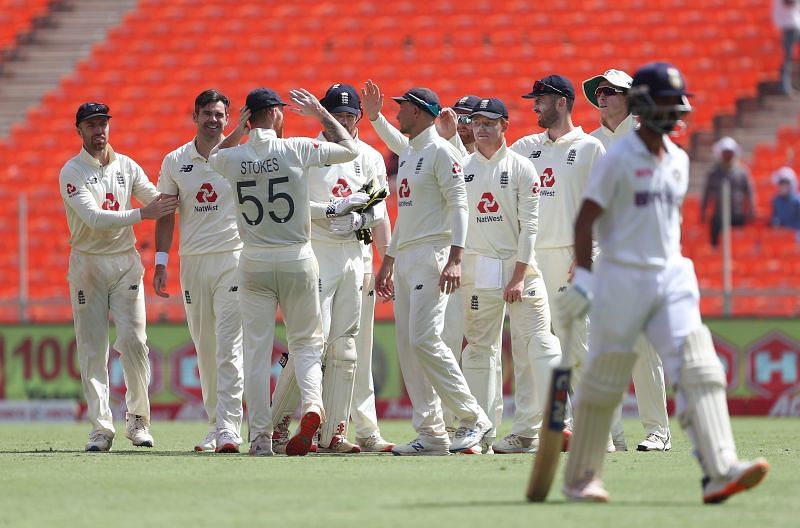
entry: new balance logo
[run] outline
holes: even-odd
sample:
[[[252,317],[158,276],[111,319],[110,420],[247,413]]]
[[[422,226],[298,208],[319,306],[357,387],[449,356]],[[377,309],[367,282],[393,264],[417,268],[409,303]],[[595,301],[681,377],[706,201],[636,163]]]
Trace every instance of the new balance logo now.
[[[184,173],[188,173],[192,171],[193,169],[193,164],[185,164],[180,167],[179,172]]]
[[[133,284],[129,286],[128,290],[131,291],[138,291],[138,284]]]
[[[528,296],[530,297],[534,297],[536,295],[536,291],[534,290],[529,290],[527,293]]]
[[[288,352],[283,352],[278,362],[281,367],[284,368],[288,362]]]
[[[374,290],[370,290],[368,293],[369,298],[374,296]]]
[[[534,159],[540,158],[542,151],[534,151],[530,154],[529,158]]]
[[[423,289],[423,285],[421,284],[419,284],[415,286],[415,290],[417,290],[418,291]]]
[[[569,150],[566,163],[569,165],[573,165],[576,159],[576,155],[577,153],[575,148]]]
[[[479,308],[479,304],[478,297],[477,295],[472,295],[471,298],[470,305],[470,309],[476,312]]]
[[[562,293],[566,291],[567,290],[567,286],[560,286],[557,291],[558,293]]]
[[[412,442],[410,445],[416,452],[423,451],[425,449],[421,442]]]
[[[189,290],[185,290],[184,295],[186,305],[187,304],[191,304],[191,299]]]
[[[468,174],[464,176],[464,179],[465,183],[469,183],[473,181],[475,176],[474,174]]]
[[[78,304],[80,305],[84,305],[86,304],[86,300],[85,295],[83,290],[79,290],[78,293]]]
[[[238,286],[231,286],[228,291],[232,293],[238,292]]]

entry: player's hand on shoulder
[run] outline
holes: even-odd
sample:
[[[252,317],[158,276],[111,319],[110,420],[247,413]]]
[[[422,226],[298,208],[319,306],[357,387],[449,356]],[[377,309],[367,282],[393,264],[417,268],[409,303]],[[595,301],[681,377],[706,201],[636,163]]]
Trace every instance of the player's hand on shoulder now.
[[[593,278],[591,270],[581,267],[576,267],[571,284],[564,293],[559,294],[556,301],[556,307],[563,318],[574,319],[578,319],[586,316],[590,310],[592,299]]]
[[[371,80],[369,80],[365,83],[365,87],[361,90],[363,111],[367,116],[370,121],[376,120],[382,108],[384,96],[381,92],[379,86]]]
[[[159,194],[157,197],[144,207],[140,209],[140,215],[142,219],[158,219],[173,213],[177,208],[179,204],[178,196],[171,195]]]

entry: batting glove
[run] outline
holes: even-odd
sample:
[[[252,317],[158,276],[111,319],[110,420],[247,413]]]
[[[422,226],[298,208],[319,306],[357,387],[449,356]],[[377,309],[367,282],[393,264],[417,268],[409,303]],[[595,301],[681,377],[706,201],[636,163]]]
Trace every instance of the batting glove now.
[[[337,216],[329,219],[332,232],[341,234],[350,233],[358,230],[365,224],[365,216],[361,213],[351,212],[341,216]]]
[[[581,267],[576,267],[572,283],[568,289],[557,298],[557,308],[562,318],[569,319],[577,319],[585,317],[590,310],[592,299],[593,276],[591,271]]]
[[[361,192],[356,192],[344,198],[333,199],[328,206],[326,212],[327,217],[335,217],[345,215],[356,209],[361,208],[370,201],[370,197],[367,193]]]

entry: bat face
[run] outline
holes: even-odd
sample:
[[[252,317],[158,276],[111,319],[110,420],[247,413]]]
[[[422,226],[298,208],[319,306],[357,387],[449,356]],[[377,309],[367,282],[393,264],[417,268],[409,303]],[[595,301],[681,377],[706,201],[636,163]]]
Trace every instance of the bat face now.
[[[547,429],[560,434],[563,429],[567,411],[568,399],[568,390],[570,386],[571,373],[571,369],[563,368],[557,368],[553,370],[552,385],[552,393],[549,399],[550,406],[546,425]]]

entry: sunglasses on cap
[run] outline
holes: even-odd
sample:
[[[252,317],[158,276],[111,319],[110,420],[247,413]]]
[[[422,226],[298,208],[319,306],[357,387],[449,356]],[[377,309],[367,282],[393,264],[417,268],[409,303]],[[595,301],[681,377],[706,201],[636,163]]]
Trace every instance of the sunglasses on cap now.
[[[458,115],[457,119],[458,123],[463,124],[469,124],[472,122],[472,118],[470,115],[462,114],[463,115]]]
[[[438,116],[441,110],[440,105],[435,103],[429,103],[411,93],[406,93],[404,96],[407,100],[425,108],[432,114],[435,116]]]
[[[610,97],[619,94],[623,94],[624,90],[616,88],[609,86],[605,86],[596,88],[594,93],[596,98],[601,95],[605,95],[603,96]]]
[[[534,82],[532,93],[539,95],[549,94],[554,94],[569,98],[570,96],[563,91],[547,83],[538,80]]]

